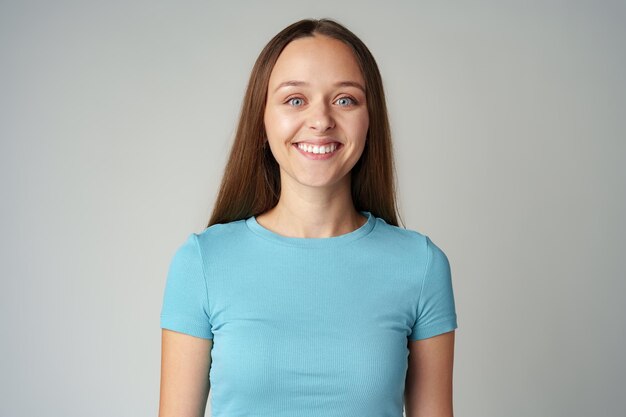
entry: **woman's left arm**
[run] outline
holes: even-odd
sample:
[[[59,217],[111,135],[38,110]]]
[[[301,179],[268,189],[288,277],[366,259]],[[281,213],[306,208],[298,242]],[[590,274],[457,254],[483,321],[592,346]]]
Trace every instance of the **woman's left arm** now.
[[[421,340],[408,340],[409,355],[404,397],[405,401],[405,417],[453,417],[452,385],[455,331],[452,331]]]

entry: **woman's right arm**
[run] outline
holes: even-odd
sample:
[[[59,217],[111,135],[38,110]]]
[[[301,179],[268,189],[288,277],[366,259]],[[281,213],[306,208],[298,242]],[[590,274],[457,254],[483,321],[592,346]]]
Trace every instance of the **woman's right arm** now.
[[[165,329],[162,329],[161,377],[160,394],[159,417],[204,417],[207,400],[210,388],[209,377],[211,358],[212,339],[205,339]]]

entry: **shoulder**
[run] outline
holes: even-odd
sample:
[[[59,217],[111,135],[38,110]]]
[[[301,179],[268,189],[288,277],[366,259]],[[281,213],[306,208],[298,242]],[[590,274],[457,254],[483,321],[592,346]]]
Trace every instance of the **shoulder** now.
[[[408,253],[421,259],[431,262],[446,262],[447,258],[440,246],[433,242],[430,236],[418,230],[396,226],[386,223],[384,219],[377,218],[376,231],[376,238],[380,240],[383,244],[403,253]]]
[[[247,226],[245,219],[224,223],[214,224],[197,233],[192,233],[195,237],[201,253],[214,253],[221,248],[224,249],[229,248],[242,242],[242,240],[246,235]]]
[[[204,240],[217,239],[241,232],[246,227],[246,222],[245,218],[240,220],[236,220],[231,222],[214,224],[197,233],[193,233],[197,236],[199,240]]]
[[[376,218],[376,237],[383,242],[398,249],[402,249],[422,251],[422,252],[426,250],[428,237],[424,234],[417,230],[402,227],[389,224],[382,218]]]

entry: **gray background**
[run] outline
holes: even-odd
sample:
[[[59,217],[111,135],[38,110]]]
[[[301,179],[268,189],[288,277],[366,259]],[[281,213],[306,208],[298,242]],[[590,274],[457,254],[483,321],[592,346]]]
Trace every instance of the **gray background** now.
[[[262,46],[284,26],[305,17],[333,17],[348,26],[368,44],[380,66],[386,88],[397,157],[401,208],[406,226],[430,236],[450,258],[459,319],[454,374],[455,415],[460,416],[625,416],[626,361],[625,252],[626,173],[624,168],[626,88],[626,6],[624,2],[592,1],[365,2],[359,1],[299,3],[288,1],[181,2],[155,0],[95,2],[0,1],[0,184],[2,289],[0,293],[0,393],[0,416],[157,416],[160,370],[160,309],[168,264],[175,250],[190,232],[201,232],[208,220],[234,130],[249,71]]]

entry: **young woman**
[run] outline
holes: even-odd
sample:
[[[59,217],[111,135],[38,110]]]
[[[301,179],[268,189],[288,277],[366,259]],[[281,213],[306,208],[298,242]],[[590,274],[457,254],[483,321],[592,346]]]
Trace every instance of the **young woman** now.
[[[212,417],[386,417],[402,417],[404,406],[407,417],[452,417],[452,374],[456,315],[449,263],[445,253],[425,235],[398,226],[391,139],[382,81],[375,60],[363,42],[343,26],[329,19],[299,21],[282,30],[263,49],[252,70],[235,138],[212,216],[205,231],[190,234],[174,255],[168,274],[161,315],[162,343],[160,417],[203,417],[210,389]]]

